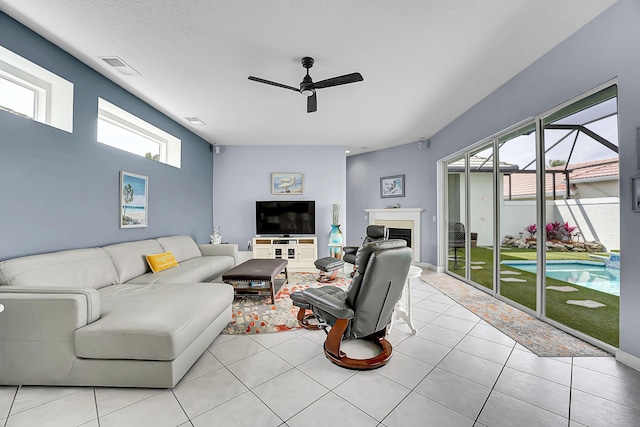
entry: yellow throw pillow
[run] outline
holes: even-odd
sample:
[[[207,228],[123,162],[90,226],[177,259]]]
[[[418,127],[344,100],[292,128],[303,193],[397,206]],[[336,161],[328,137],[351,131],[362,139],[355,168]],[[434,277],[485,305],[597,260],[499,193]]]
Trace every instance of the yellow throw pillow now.
[[[154,273],[178,266],[178,264],[175,258],[171,252],[164,252],[166,253],[154,254],[146,255],[146,259],[151,269]]]

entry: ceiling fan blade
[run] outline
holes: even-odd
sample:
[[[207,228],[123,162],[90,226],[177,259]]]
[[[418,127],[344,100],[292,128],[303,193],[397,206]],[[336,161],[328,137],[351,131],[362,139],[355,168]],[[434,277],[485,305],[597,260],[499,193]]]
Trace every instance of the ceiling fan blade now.
[[[363,81],[363,76],[359,73],[353,73],[349,74],[324,80],[314,83],[313,86],[316,89],[331,87],[346,84]]]
[[[309,113],[317,111],[317,100],[315,90],[312,96],[307,97],[307,113]]]
[[[254,81],[279,87],[292,90],[298,92],[300,92],[299,88],[297,88],[274,82],[266,80],[252,76],[249,76],[248,79]]]

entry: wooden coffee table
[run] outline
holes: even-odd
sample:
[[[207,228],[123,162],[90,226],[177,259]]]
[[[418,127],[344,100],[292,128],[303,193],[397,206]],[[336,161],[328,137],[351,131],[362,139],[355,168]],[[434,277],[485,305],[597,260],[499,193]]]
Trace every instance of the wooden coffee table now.
[[[222,275],[222,280],[226,283],[230,284],[234,287],[235,291],[252,292],[260,293],[268,290],[270,292],[273,304],[275,304],[275,290],[274,286],[276,278],[279,274],[284,273],[285,277],[282,285],[288,283],[287,260],[277,259],[251,259],[233,268]]]

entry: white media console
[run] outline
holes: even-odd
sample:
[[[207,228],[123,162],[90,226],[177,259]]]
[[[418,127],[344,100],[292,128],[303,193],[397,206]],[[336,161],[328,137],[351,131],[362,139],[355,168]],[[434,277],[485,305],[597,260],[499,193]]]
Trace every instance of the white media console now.
[[[315,268],[314,263],[317,259],[317,236],[304,236],[302,237],[257,237],[253,238],[252,246],[253,250],[253,258],[272,259],[284,259],[288,260],[288,269],[307,270],[313,271]]]

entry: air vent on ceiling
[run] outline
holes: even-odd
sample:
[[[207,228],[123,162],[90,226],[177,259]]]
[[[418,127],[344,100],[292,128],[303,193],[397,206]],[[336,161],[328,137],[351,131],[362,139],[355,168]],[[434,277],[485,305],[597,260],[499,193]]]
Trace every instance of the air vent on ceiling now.
[[[120,58],[116,56],[111,56],[107,57],[100,57],[103,61],[120,73],[126,75],[140,75],[140,73],[135,70]]]
[[[185,119],[189,122],[194,125],[203,125],[205,124],[202,120],[197,117],[186,117]]]

